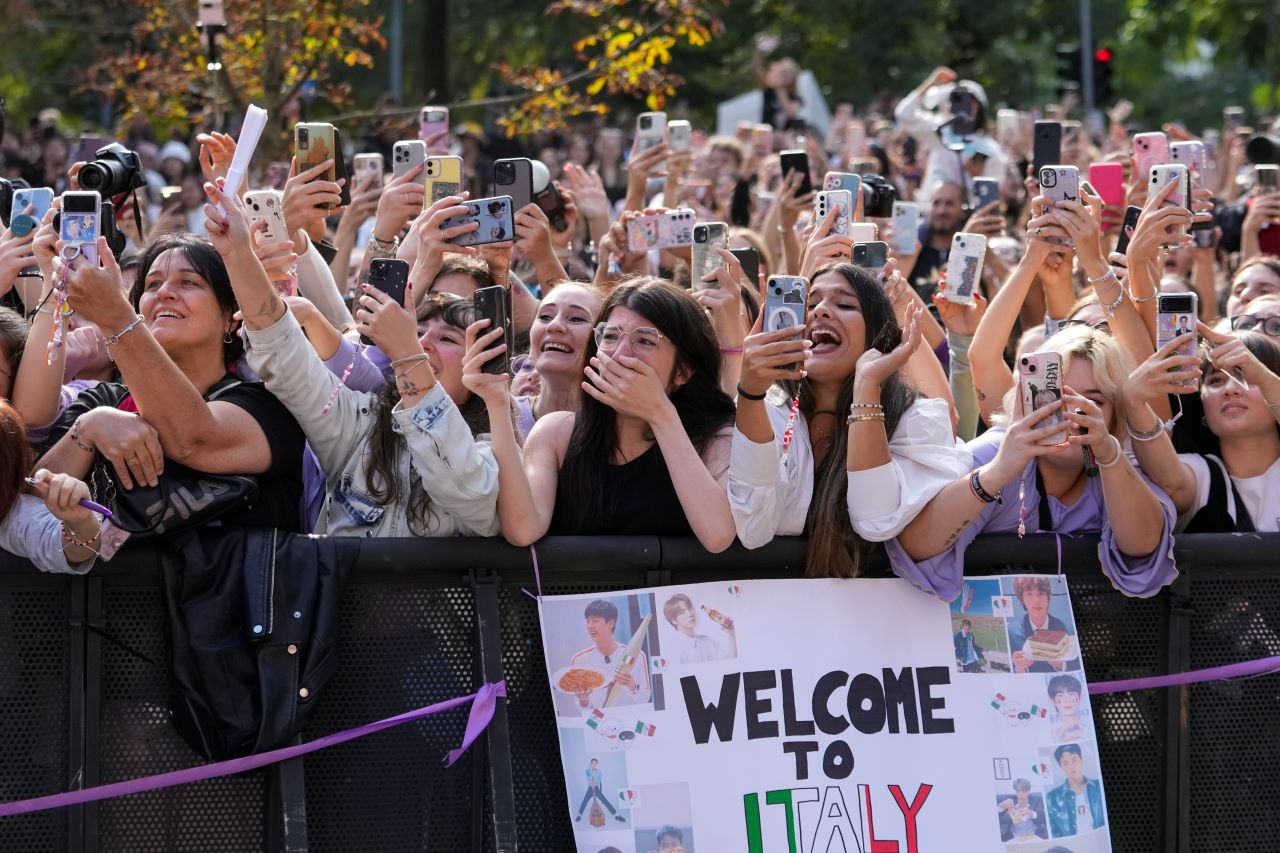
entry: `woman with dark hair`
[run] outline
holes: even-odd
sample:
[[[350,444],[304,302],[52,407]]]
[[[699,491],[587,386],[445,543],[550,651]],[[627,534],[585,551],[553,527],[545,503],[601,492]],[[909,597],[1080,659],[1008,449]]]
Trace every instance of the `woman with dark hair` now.
[[[762,333],[760,322],[746,340],[728,492],[740,540],[748,547],[759,547],[778,535],[809,534],[807,573],[812,576],[856,577],[870,542],[893,538],[945,484],[968,470],[969,454],[954,441],[948,402],[921,396],[899,374],[922,337],[916,312],[901,330],[884,286],[868,271],[846,262],[818,269],[809,288],[806,325]]]
[[[55,474],[43,469],[36,472],[29,483],[31,494],[24,494],[24,481],[31,467],[32,456],[20,415],[7,399],[0,398],[0,549],[29,560],[42,571],[83,574],[92,567],[96,551],[93,544],[99,539],[100,519],[92,511],[79,505],[79,501],[89,497],[88,487],[80,480],[65,474]]]
[[[723,551],[734,539],[734,526],[723,484],[728,462],[729,429],[733,416],[733,402],[719,387],[721,356],[709,319],[692,297],[659,278],[643,277],[616,287],[606,300],[588,347],[581,410],[552,412],[538,420],[525,443],[523,459],[510,423],[494,423],[493,441],[501,479],[498,502],[504,537],[514,545],[529,545],[547,534],[695,535],[708,551]],[[482,373],[481,367],[501,349],[485,350],[499,340],[503,330],[486,330],[481,322],[469,329],[464,382],[488,403],[491,416],[509,408],[506,377]]]
[[[394,376],[373,394],[351,390],[332,374],[305,338],[299,324],[272,285],[252,248],[248,219],[239,199],[229,200],[210,183],[205,186],[211,202],[224,204],[225,218],[211,205],[205,207],[211,239],[228,264],[243,311],[251,366],[298,421],[326,476],[325,494],[315,531],[332,535],[399,536],[496,535],[497,467],[487,443],[478,437],[489,430],[483,404],[461,385],[464,332],[473,319],[470,301],[449,294],[421,301],[415,314],[368,284],[357,301],[356,327],[382,350],[394,368]],[[411,287],[405,299],[413,304]]]
[[[124,384],[104,382],[81,393],[51,432],[51,447],[39,464],[51,470],[84,477],[100,454],[111,464],[117,485],[127,491],[136,484],[157,487],[169,460],[197,472],[256,476],[258,491],[256,501],[238,503],[219,518],[224,523],[298,531],[303,436],[292,416],[260,383],[240,382],[230,370],[243,351],[234,315],[238,307],[222,257],[207,240],[184,232],[158,237],[144,253],[134,285],[126,298],[118,265],[103,238],[97,240],[100,265],[86,263],[82,256],[54,260],[55,277],[67,276],[67,302],[104,332],[107,350],[120,372]]]
[[[597,315],[602,305],[602,292],[593,285],[565,281],[558,285],[540,301],[530,332],[530,348],[527,365],[537,373],[537,392],[524,396],[516,396],[513,400],[521,434],[527,436],[537,419],[554,411],[578,411],[581,407],[583,370]]]
[[[1137,456],[1152,479],[1168,493],[1179,514],[1179,530],[1187,533],[1280,531],[1280,391],[1280,349],[1269,338],[1255,332],[1217,333],[1202,323],[1197,326],[1210,348],[1203,360],[1175,352],[1182,341],[1170,341],[1128,377],[1125,388],[1127,426]],[[1168,394],[1186,393],[1199,376],[1205,424],[1217,442],[1217,453],[1176,453],[1165,424],[1151,411],[1150,404]]]

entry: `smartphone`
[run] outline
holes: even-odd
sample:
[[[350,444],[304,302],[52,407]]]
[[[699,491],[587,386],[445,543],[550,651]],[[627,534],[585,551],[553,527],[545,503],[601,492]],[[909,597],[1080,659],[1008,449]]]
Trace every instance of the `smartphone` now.
[[[810,175],[808,156],[806,151],[802,149],[786,150],[779,153],[784,181],[790,171],[798,171],[802,176],[797,195],[803,196],[813,191]]]
[[[1154,166],[1151,170],[1149,197],[1160,191],[1168,184],[1172,183],[1177,186],[1166,201],[1166,206],[1179,206],[1190,209],[1190,201],[1189,174],[1186,166],[1178,164],[1163,164]],[[1179,226],[1171,226],[1167,232],[1171,235],[1180,235],[1186,232]]]
[[[633,253],[658,249],[693,246],[696,215],[693,210],[685,208],[644,215],[630,220],[627,225],[628,239],[628,247]]]
[[[1205,145],[1199,141],[1172,142],[1169,147],[1169,163],[1186,165],[1188,170],[1190,186],[1192,191],[1203,187],[1206,158]]]
[[[1033,167],[1036,174],[1045,166],[1060,163],[1061,155],[1062,126],[1060,122],[1052,121],[1037,121],[1034,126],[1033,137]]]
[[[1245,109],[1241,106],[1228,106],[1223,109],[1223,125],[1225,130],[1229,133],[1244,125]]]
[[[14,183],[8,179],[0,178],[0,224],[8,228],[11,220],[13,195],[15,191]]]
[[[359,153],[353,159],[353,171],[357,182],[361,183],[376,179],[380,183],[384,170],[384,160],[381,153]]]
[[[74,257],[82,258],[88,265],[95,266],[99,263],[96,240],[105,233],[102,224],[102,199],[97,191],[69,191],[63,193],[60,217],[59,235],[64,247],[65,258],[68,247],[75,246],[79,256],[73,256],[73,265],[80,266],[75,262]]]
[[[749,144],[755,157],[760,161],[773,153],[773,141],[774,129],[771,124],[763,123],[757,123],[752,127],[749,139]]]
[[[1138,220],[1142,212],[1142,208],[1135,206],[1127,206],[1116,246],[1116,252],[1122,255],[1126,254],[1130,239],[1130,235],[1126,232],[1130,228],[1136,228]]]
[[[533,172],[532,161],[528,158],[507,158],[495,162],[493,169],[493,186],[492,195],[496,197],[501,195],[510,196],[514,210],[518,211],[533,202]]]
[[[566,216],[566,206],[563,198],[557,189],[553,181],[549,181],[543,189],[535,193],[534,201],[547,217],[553,228],[558,232],[564,232],[569,228]]]
[[[848,236],[852,218],[853,206],[853,197],[848,190],[825,190],[817,193],[815,200],[815,221],[820,222],[827,217],[831,210],[835,211],[834,217],[829,233]]]
[[[919,227],[919,207],[916,203],[894,201],[892,212],[892,249],[897,256],[904,257],[916,254],[919,247],[918,233]]]
[[[1059,353],[1050,351],[1023,354],[1019,360],[1018,383],[1024,416],[1053,401],[1061,401],[1062,393],[1061,358]],[[1038,423],[1036,427],[1064,423],[1061,410],[1057,409],[1048,417]],[[1050,444],[1062,444],[1066,442],[1067,433],[1065,429],[1054,437]]]
[[[856,199],[861,192],[862,179],[860,175],[849,172],[839,172],[829,171],[824,175],[823,190],[846,190]]]
[[[1014,109],[1000,109],[997,113],[996,131],[997,139],[1005,148],[1016,148],[1021,132],[1021,119],[1018,111]]]
[[[1163,293],[1157,295],[1157,333],[1156,348],[1163,347],[1175,338],[1186,337],[1185,345],[1178,347],[1175,351],[1177,355],[1192,357],[1196,356],[1198,339],[1196,325],[1198,317],[1198,298],[1196,293]]]
[[[392,170],[393,176],[398,178],[409,172],[418,165],[425,163],[427,152],[425,143],[420,140],[405,140],[396,142],[393,147],[393,158]]]
[[[377,258],[370,261],[367,279],[367,283],[381,291],[398,304],[403,305],[408,284],[409,264],[403,260],[392,258]],[[361,344],[368,346],[374,344],[366,335],[360,335]]]
[[[845,163],[850,163],[866,155],[866,146],[867,142],[866,125],[864,121],[856,119],[851,119],[847,127],[842,154]]]
[[[669,146],[672,153],[684,153],[690,150],[692,142],[692,126],[688,120],[673,120],[667,126],[669,141]]]
[[[664,111],[641,113],[637,118],[635,151],[639,153],[666,142],[667,126],[667,116]]]
[[[449,111],[447,107],[439,106],[424,106],[420,112],[419,130],[420,140],[425,143],[442,133],[446,135],[436,143],[448,145],[447,134],[449,127]]]
[[[744,248],[742,249],[729,249],[730,253],[737,259],[747,280],[754,286],[758,286],[760,267],[759,254],[755,248]]]
[[[888,244],[881,241],[855,243],[852,248],[851,260],[854,264],[873,271],[878,271],[886,265],[888,258]]]
[[[1077,167],[1064,165],[1046,165],[1039,170],[1039,178],[1042,194],[1055,202],[1065,201],[1080,202],[1079,171]]]
[[[963,232],[958,232],[953,238],[947,263],[947,276],[943,293],[949,300],[961,304],[970,305],[974,303],[974,294],[979,286],[985,255],[987,241],[985,235]]]
[[[514,240],[514,210],[513,201],[510,196],[498,196],[466,202],[467,213],[444,221],[440,229],[445,230],[472,222],[479,222],[480,227],[476,230],[462,234],[448,241],[456,245],[471,246]]]
[[[283,213],[282,194],[278,191],[269,189],[246,192],[244,199],[250,220],[255,225],[262,222],[268,223],[259,242],[263,244],[287,241],[289,236]]]
[[[979,210],[991,204],[1000,202],[999,181],[994,178],[978,177],[973,179],[973,191],[971,202],[973,210]]]
[[[42,187],[13,189],[12,214],[9,227],[14,236],[22,237],[38,228],[53,202],[54,196],[52,189]],[[29,214],[25,212],[28,207],[33,208]]]
[[[803,277],[779,275],[773,275],[767,280],[765,300],[763,308],[763,331],[779,331],[789,327],[804,326],[806,319],[807,293],[808,282]],[[796,370],[801,366],[797,363],[780,366],[785,370]],[[799,340],[802,332],[798,332],[788,340]]]
[[[226,27],[226,22],[223,0],[199,0],[198,11],[198,23],[201,28],[210,27]]]
[[[1125,198],[1124,175],[1124,166],[1119,163],[1094,163],[1089,166],[1088,173],[1088,181],[1097,191],[1106,206],[1119,207],[1124,205]]]
[[[719,287],[718,283],[702,281],[705,276],[725,266],[725,261],[714,249],[728,249],[728,226],[722,222],[697,223],[693,229],[693,235],[691,265],[691,286],[694,291]]]
[[[337,147],[334,125],[323,123],[302,122],[295,125],[295,154],[298,172],[302,172],[330,159],[335,163],[319,176],[317,180],[337,181],[337,162],[343,158]],[[328,203],[327,207],[331,208],[336,206]]]
[[[428,206],[442,198],[459,195],[462,189],[463,162],[460,156],[447,155],[445,156],[427,156],[424,161],[424,176],[426,191],[424,198],[424,206]]]
[[[878,240],[878,228],[874,223],[864,222],[850,223],[847,235],[856,243],[868,243]]]
[[[491,322],[480,334],[486,334],[496,329],[504,329],[504,336],[499,340],[506,343],[506,350],[484,364],[481,369],[485,373],[498,375],[509,372],[511,351],[514,345],[513,329],[511,319],[511,292],[505,286],[498,285],[477,289],[472,296],[476,320],[487,319]]]
[[[1150,175],[1153,166],[1169,163],[1169,145],[1167,137],[1163,132],[1138,133],[1133,140],[1133,149],[1136,169],[1138,175]]]
[[[1257,187],[1266,193],[1273,192],[1280,187],[1280,167],[1275,164],[1257,164],[1254,166],[1255,172],[1255,176]]]

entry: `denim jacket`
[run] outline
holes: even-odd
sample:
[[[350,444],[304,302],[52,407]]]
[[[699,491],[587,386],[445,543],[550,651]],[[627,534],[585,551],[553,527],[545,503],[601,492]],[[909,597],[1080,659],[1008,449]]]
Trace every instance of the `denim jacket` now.
[[[491,536],[500,533],[497,512],[498,469],[489,441],[473,437],[460,412],[439,382],[410,409],[401,402],[392,410],[393,430],[405,440],[397,445],[394,468],[401,487],[396,504],[383,506],[372,500],[365,476],[365,459],[375,419],[375,395],[352,390],[341,384],[315,353],[292,314],[288,312],[277,322],[264,330],[248,331],[249,363],[269,389],[291,412],[303,430],[326,475],[326,497],[314,532],[336,536],[403,537],[416,535],[409,527],[407,489],[412,469],[416,471],[431,500],[424,536],[464,535]],[[337,393],[327,414],[323,411],[336,385]]]

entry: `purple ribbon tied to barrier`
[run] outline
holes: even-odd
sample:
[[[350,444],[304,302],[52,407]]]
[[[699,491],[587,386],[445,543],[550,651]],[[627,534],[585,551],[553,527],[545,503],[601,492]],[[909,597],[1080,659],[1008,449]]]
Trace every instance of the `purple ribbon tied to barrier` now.
[[[1088,692],[1092,695],[1097,695],[1138,690],[1174,687],[1206,682],[1262,675],[1280,671],[1280,655],[1261,659],[1204,669],[1166,675],[1105,682],[1089,683]]]
[[[314,752],[386,729],[446,711],[470,703],[471,708],[461,746],[446,755],[446,764],[452,766],[488,726],[497,707],[497,698],[507,696],[505,682],[483,684],[476,693],[459,697],[319,738],[307,743],[177,771],[52,795],[0,804],[0,818],[80,804],[241,773]]]

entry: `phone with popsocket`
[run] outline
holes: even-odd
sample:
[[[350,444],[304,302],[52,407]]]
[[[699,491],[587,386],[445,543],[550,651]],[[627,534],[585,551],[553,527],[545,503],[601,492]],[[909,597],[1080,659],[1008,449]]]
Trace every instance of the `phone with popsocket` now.
[[[767,280],[765,302],[763,308],[763,331],[771,332],[793,327],[802,327],[806,320],[807,294],[808,282],[804,277],[781,275],[772,275]],[[781,366],[785,370],[795,370],[801,366],[797,363]],[[801,332],[796,332],[786,340],[800,340]]]
[[[54,198],[53,189],[42,187],[35,188],[19,188],[13,190],[12,214],[10,224],[10,229],[14,236],[21,237],[38,228],[44,217],[52,205]],[[28,207],[32,208],[30,212],[26,212]]]

